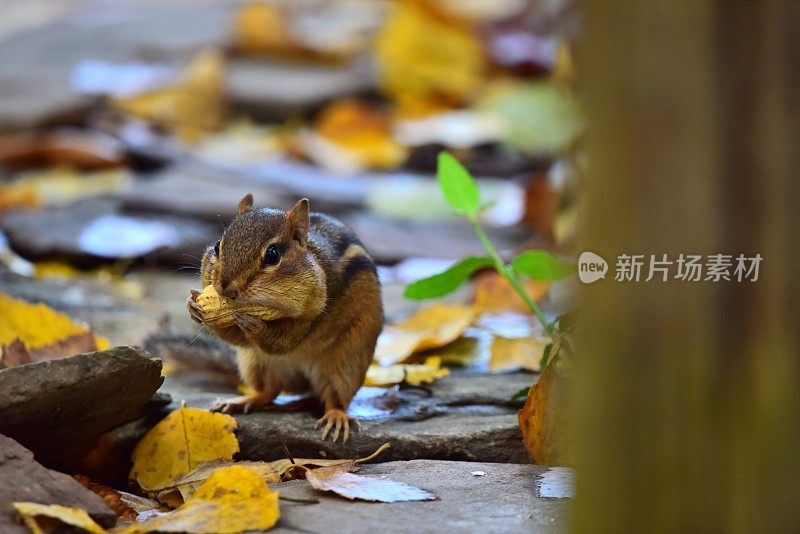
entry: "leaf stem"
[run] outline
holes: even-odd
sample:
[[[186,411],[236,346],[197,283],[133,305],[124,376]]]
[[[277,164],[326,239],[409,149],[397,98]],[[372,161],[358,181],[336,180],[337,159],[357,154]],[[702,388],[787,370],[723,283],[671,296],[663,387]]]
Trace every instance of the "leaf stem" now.
[[[556,333],[554,327],[548,323],[543,313],[524,288],[516,275],[513,271],[512,267],[504,262],[477,219],[477,215],[471,213],[468,217],[478,238],[489,255],[492,259],[496,270],[509,282],[512,287],[529,308],[539,321],[550,338],[555,341]]]

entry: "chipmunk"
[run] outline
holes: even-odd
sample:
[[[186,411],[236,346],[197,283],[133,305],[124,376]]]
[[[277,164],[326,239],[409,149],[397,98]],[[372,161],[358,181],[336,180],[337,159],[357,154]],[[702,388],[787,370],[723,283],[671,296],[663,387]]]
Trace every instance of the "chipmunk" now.
[[[383,324],[381,292],[374,262],[351,230],[334,218],[320,213],[309,213],[309,201],[303,197],[288,211],[266,208],[253,209],[253,196],[249,193],[239,202],[238,213],[216,244],[207,248],[202,258],[200,273],[203,286],[213,284],[217,292],[239,304],[262,304],[279,318],[267,321],[252,315],[236,313],[234,326],[220,327],[205,323],[202,309],[197,303],[198,290],[191,290],[187,305],[191,318],[210,329],[216,336],[238,347],[238,363],[244,382],[254,390],[253,394],[215,402],[209,409],[228,413],[249,410],[271,403],[281,391],[296,393],[312,391],[324,404],[325,414],[316,422],[315,429],[324,424],[322,439],[326,439],[332,428],[334,443],[342,432],[344,444],[348,439],[351,422],[358,429],[357,421],[348,417],[346,411],[355,393],[363,383]]]

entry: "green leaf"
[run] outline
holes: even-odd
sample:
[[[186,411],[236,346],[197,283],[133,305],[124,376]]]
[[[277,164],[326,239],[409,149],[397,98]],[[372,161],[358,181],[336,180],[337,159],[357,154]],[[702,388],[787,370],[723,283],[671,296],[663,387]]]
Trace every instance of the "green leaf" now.
[[[527,397],[531,388],[530,386],[521,389],[514,393],[510,398],[511,401]]]
[[[485,257],[467,257],[455,264],[445,271],[427,278],[418,280],[408,285],[403,293],[406,298],[419,300],[440,297],[452,292],[460,286],[478,269],[493,265],[491,258]]]
[[[549,344],[545,346],[542,357],[540,361],[540,370],[543,371],[547,365],[549,361],[550,354],[553,347],[553,343],[549,343]]]
[[[530,250],[522,253],[513,260],[512,265],[515,271],[536,280],[552,281],[561,279],[573,273],[575,269],[574,265],[559,258],[545,251],[537,250]]]
[[[469,173],[453,156],[446,152],[440,152],[438,159],[438,179],[444,196],[450,205],[458,212],[467,215],[473,215],[477,213],[480,205],[479,191],[477,185]]]

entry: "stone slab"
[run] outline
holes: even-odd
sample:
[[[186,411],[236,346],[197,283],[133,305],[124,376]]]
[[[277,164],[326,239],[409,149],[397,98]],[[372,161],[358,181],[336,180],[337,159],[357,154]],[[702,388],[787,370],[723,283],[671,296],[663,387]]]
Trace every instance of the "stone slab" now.
[[[541,478],[549,471],[546,467],[531,465],[414,460],[361,466],[358,475],[385,477],[429,490],[440,498],[436,501],[385,503],[350,501],[337,495],[312,489],[306,481],[294,481],[273,486],[284,497],[299,500],[320,500],[314,504],[280,500],[281,518],[272,532],[301,532],[315,533],[342,531],[352,534],[393,533],[524,533],[564,532],[569,530],[568,513],[569,499],[545,498],[539,496],[538,488]],[[480,477],[472,472],[483,472]]]
[[[56,458],[85,443],[105,432],[135,418],[162,383],[160,360],[151,357],[138,347],[122,346],[112,349],[19,366],[0,370],[0,432],[18,441],[33,451],[41,461]]]
[[[513,393],[535,382],[537,375],[526,373],[489,375],[454,369],[450,376],[424,388],[362,388],[351,405],[349,413],[360,420],[361,431],[352,433],[347,444],[321,440],[320,431],[314,429],[314,423],[321,414],[319,407],[313,400],[294,403],[294,397],[278,398],[284,405],[270,410],[236,415],[241,452],[239,458],[251,460],[272,460],[286,457],[286,447],[294,457],[352,458],[368,456],[384,443],[389,442],[392,447],[381,455],[381,461],[407,460],[420,458],[450,460],[502,462],[528,462],[516,416],[522,402],[508,400]],[[184,400],[191,406],[206,407],[214,400],[237,395],[229,381],[208,379],[195,374],[177,374],[167,377],[162,390],[173,397],[173,410]]]
[[[0,505],[14,502],[33,502],[43,504],[59,504],[64,506],[80,508],[87,511],[90,516],[104,527],[113,526],[116,522],[116,515],[103,502],[99,496],[87,489],[68,475],[46,468],[34,460],[33,453],[9,437],[0,435]],[[27,528],[17,522],[15,513],[4,506],[0,506],[0,532],[7,534],[24,534],[29,532]]]

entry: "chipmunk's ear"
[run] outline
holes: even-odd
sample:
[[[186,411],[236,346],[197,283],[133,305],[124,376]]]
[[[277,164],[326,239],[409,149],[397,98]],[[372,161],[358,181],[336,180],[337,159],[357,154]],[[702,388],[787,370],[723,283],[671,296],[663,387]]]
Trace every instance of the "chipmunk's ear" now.
[[[240,201],[238,207],[238,213],[241,214],[251,209],[253,205],[253,197],[251,193],[246,194]]]
[[[299,242],[304,247],[307,240],[307,235],[309,224],[309,204],[308,199],[302,197],[287,213],[287,219],[290,232],[293,238]]]

